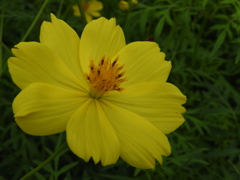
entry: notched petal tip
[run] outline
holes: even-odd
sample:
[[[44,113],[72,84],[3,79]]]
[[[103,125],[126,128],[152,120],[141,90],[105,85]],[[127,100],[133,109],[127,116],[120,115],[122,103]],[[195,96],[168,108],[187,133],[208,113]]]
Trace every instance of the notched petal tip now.
[[[116,26],[116,19],[117,18],[113,17],[109,19],[109,21],[115,23]]]
[[[16,50],[22,49],[21,48],[22,46],[27,43],[33,43],[31,42],[20,42],[17,44],[12,48],[11,49],[12,52]],[[15,54],[14,53],[14,55],[15,55]]]
[[[118,27],[122,28],[118,25],[116,25],[116,18],[115,17],[108,19],[107,19],[104,17],[99,17],[99,18],[92,20],[91,23],[98,23],[96,22],[101,21],[100,24],[106,23],[110,23],[115,26]]]
[[[53,21],[58,18],[52,13],[50,13],[51,22],[52,21]]]
[[[11,49],[20,49],[16,46],[15,46]]]
[[[95,20],[94,20],[87,24],[81,36],[80,47],[80,59],[82,59],[81,64],[83,71],[84,72],[88,72],[88,68],[89,62],[91,59],[96,63],[103,57],[101,56],[105,56],[111,59],[126,45],[125,40],[125,38],[122,29],[118,26],[116,26],[116,19],[112,18],[109,20],[103,17],[101,17]]]

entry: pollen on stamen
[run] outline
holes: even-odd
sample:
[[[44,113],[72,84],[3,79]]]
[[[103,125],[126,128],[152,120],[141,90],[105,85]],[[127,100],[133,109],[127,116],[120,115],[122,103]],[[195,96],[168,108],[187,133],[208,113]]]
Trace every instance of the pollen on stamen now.
[[[97,95],[98,97],[97,98],[110,91],[117,91],[121,92],[125,89],[120,87],[121,83],[122,83],[128,79],[123,77],[126,71],[122,71],[124,65],[120,65],[116,62],[118,62],[118,58],[116,58],[112,63],[109,58],[105,60],[105,57],[102,57],[97,65],[94,64],[93,60],[90,61],[90,66],[89,64],[90,72],[85,74],[87,80],[90,84],[94,92],[93,95],[95,97],[94,93],[95,94],[99,94]]]
[[[104,57],[101,61],[101,65],[105,64],[104,63]]]
[[[113,61],[112,66],[113,68],[115,64],[116,64],[118,60],[118,57],[117,59]]]

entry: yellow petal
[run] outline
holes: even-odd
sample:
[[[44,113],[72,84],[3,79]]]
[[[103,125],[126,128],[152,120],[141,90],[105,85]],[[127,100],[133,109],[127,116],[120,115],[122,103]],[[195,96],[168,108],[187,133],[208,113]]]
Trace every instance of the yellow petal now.
[[[91,16],[96,17],[100,17],[102,15],[98,12],[91,12]]]
[[[73,12],[74,16],[81,16],[81,14],[79,10],[78,5],[74,5],[72,6],[74,13]]]
[[[94,16],[97,17],[101,16],[100,15],[100,13],[96,12],[102,10],[103,8],[103,6],[102,2],[96,0],[92,0],[88,2],[89,6],[87,10],[88,12],[89,13]]]
[[[76,32],[67,24],[63,21],[59,19],[58,19],[52,14],[51,13],[51,18],[52,22],[48,22],[44,21],[41,27],[40,37],[40,41],[43,45],[44,44],[50,48],[53,52],[59,56],[59,57],[68,67],[75,75],[77,77],[82,81],[86,83],[85,79],[82,72],[79,57],[79,48],[80,40]]]
[[[162,132],[165,134],[167,134],[173,131],[181,125],[185,121],[181,114],[185,112],[185,108],[180,106],[186,102],[186,97],[180,92],[178,88],[171,84],[162,82],[163,83],[153,82],[148,83],[142,83],[127,87],[122,93],[116,92],[112,92],[104,96],[104,99],[122,108],[126,109],[135,113],[143,117],[148,120]]]
[[[171,68],[171,64],[169,61],[165,61],[164,58],[165,58],[165,54],[161,52],[160,53],[160,49],[156,43],[152,42],[134,42],[127,45],[122,49],[117,54],[113,59],[114,59],[119,56],[119,64],[125,64],[124,69],[126,71],[125,78],[126,76],[129,80],[125,82],[124,81],[123,86],[127,86],[138,83],[145,82],[149,82],[158,81],[165,82],[167,79]]]
[[[101,105],[107,117],[114,128],[116,132],[120,142],[121,150],[120,154],[121,158],[131,165],[135,167],[145,169],[154,168],[155,164],[155,158],[162,164],[162,159],[161,155],[168,156],[170,153],[170,146],[167,137],[162,133],[148,121],[136,114],[129,111],[116,106],[101,98]]]
[[[112,126],[107,118],[104,113],[98,101],[93,99],[89,99],[71,118],[67,126],[66,133],[67,131],[67,141],[70,148],[75,154],[86,161],[88,161],[92,157],[95,163],[101,162],[103,166],[115,163],[119,157],[120,151],[120,147],[119,143],[118,138]]]
[[[8,61],[9,70],[13,80],[16,85],[23,89],[32,83],[41,82],[52,84],[66,88],[71,89],[77,89],[82,91],[86,91],[88,85],[85,85],[76,77],[56,54],[50,49],[45,45],[35,42],[22,42],[15,46],[12,50],[13,54],[17,57],[10,57]]]
[[[88,98],[87,94],[82,93],[78,91],[71,91],[63,88],[48,84],[42,83],[33,83],[26,88],[20,92],[13,102],[13,106],[14,116],[19,127],[25,132],[32,135],[48,135],[58,133],[63,131],[66,129],[66,125],[69,120],[71,116]]]
[[[87,22],[93,21],[91,20],[93,19],[92,16],[86,13],[85,14],[85,15]]]
[[[113,18],[109,20],[106,19],[102,17],[100,19],[94,20],[87,24],[83,32],[81,37],[80,48],[80,60],[82,65],[83,71],[84,72],[89,72],[89,66],[90,60],[92,60],[96,63],[98,63],[103,56],[104,56],[111,59],[124,45],[125,47],[125,40],[124,35],[122,29],[118,26],[116,26],[116,20]]]

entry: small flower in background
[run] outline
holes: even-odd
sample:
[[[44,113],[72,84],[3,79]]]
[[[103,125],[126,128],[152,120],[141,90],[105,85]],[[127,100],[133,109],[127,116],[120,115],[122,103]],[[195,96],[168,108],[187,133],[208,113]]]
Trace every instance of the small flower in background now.
[[[128,11],[129,9],[129,3],[127,1],[121,0],[119,3],[119,9],[123,11]]]
[[[116,23],[114,18],[108,20],[102,17],[87,24],[80,39],[75,31],[63,21],[51,14],[51,22],[43,22],[40,34],[40,42],[21,42],[11,50],[16,57],[9,58],[8,63],[10,73],[15,84],[22,89],[13,102],[14,117],[19,127],[28,134],[42,136],[54,134],[66,131],[68,145],[75,154],[86,161],[92,158],[96,164],[101,161],[103,166],[115,163],[120,157],[134,167],[146,169],[155,167],[155,159],[162,164],[162,156],[168,156],[172,150],[165,134],[172,132],[185,121],[181,114],[185,112],[185,108],[180,106],[186,102],[186,98],[176,86],[166,82],[171,68],[171,62],[164,60],[165,54],[161,52],[157,44],[153,42],[134,42],[126,45],[122,29]]]
[[[128,2],[123,0],[121,0],[119,3],[119,9],[123,11],[128,11],[130,7]],[[138,1],[136,0],[131,0],[130,3],[131,7],[134,8],[138,3]]]
[[[138,4],[138,0],[131,0],[131,4],[134,6],[136,6]]]
[[[103,9],[103,5],[102,2],[101,2],[97,0],[93,0],[85,1],[87,0],[83,0],[81,1],[84,11],[85,11],[85,15],[88,23],[89,22],[94,18],[92,17],[100,17],[101,15],[98,11],[102,10]],[[74,16],[81,16],[78,6],[79,5],[73,5]]]

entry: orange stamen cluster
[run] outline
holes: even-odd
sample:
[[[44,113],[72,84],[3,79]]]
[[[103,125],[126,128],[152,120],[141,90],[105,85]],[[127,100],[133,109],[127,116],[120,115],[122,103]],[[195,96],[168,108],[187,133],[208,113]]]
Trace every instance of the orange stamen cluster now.
[[[88,81],[91,85],[93,89],[97,91],[98,93],[103,94],[108,92],[114,90],[121,92],[123,89],[124,88],[120,88],[121,83],[127,80],[127,78],[123,78],[123,76],[125,73],[125,71],[122,71],[124,65],[121,65],[121,66],[116,62],[118,62],[118,58],[116,58],[112,63],[108,58],[107,61],[104,57],[99,61],[98,65],[95,65],[92,59],[90,62],[90,67],[89,65],[90,71],[90,73],[85,75]]]
[[[89,3],[85,2],[83,2],[82,5],[83,9],[86,10],[88,9],[89,5]]]

